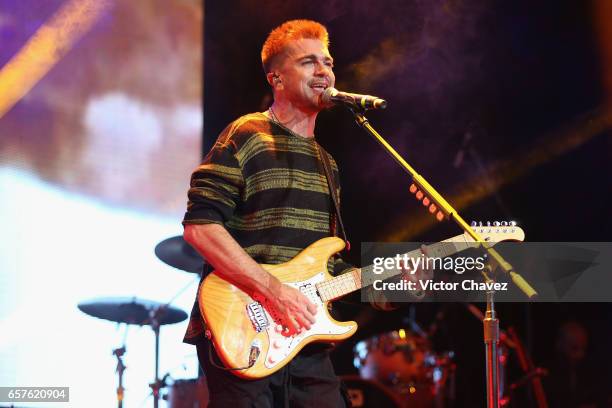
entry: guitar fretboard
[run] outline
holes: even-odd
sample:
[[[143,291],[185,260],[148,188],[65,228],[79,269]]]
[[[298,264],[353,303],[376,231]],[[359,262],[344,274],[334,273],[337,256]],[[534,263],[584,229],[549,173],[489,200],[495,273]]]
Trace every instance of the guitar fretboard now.
[[[320,296],[323,301],[327,301],[339,298],[362,288],[368,287],[373,284],[375,280],[385,280],[401,274],[404,270],[389,270],[385,269],[382,273],[376,275],[373,271],[373,265],[353,270],[323,282],[317,284],[316,286]],[[462,234],[437,243],[432,244],[427,247],[428,256],[443,258],[464,250],[478,245],[469,236]],[[422,255],[420,248],[404,254],[410,258],[417,258]]]

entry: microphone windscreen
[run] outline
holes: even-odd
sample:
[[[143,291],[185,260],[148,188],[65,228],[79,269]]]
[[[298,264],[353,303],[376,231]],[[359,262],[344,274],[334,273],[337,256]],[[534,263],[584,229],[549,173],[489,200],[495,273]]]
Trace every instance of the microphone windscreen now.
[[[321,94],[320,99],[320,105],[323,107],[330,107],[334,105],[334,103],[331,98],[336,95],[338,94],[338,90],[332,87],[329,87]]]

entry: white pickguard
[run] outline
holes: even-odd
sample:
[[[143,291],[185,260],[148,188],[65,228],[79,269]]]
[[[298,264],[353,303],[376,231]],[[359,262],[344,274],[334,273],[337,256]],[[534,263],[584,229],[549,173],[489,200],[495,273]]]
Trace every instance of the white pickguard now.
[[[289,283],[284,283],[299,290],[307,285],[311,285],[313,294],[309,296],[303,289],[302,291],[317,307],[316,322],[312,325],[310,330],[301,333],[294,336],[287,337],[282,334],[282,327],[276,325],[270,315],[265,311],[270,325],[265,329],[268,335],[269,343],[268,353],[265,357],[265,367],[272,368],[285,360],[293,351],[293,350],[307,338],[316,335],[340,335],[348,332],[352,330],[354,326],[341,326],[334,323],[329,317],[326,308],[326,306],[315,292],[315,284],[325,280],[324,274],[320,273],[305,281]]]

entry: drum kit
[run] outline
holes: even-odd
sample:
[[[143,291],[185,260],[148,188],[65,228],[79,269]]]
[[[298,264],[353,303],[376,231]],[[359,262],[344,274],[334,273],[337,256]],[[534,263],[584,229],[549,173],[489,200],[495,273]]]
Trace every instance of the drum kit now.
[[[353,349],[354,355],[354,365],[359,371],[359,376],[343,377],[353,408],[385,407],[396,408],[438,408],[458,406],[455,401],[455,372],[454,351],[435,352],[431,340],[443,318],[444,313],[438,312],[434,322],[425,331],[418,325],[414,316],[414,306],[410,306],[410,315],[405,321],[408,327],[376,335],[358,342]],[[509,407],[514,394],[518,388],[531,385],[535,400],[533,407],[548,408],[547,399],[540,379],[548,374],[547,370],[535,366],[516,331],[512,326],[507,330],[499,329],[498,376],[498,403],[500,407]],[[510,384],[507,374],[507,367],[511,350],[516,358],[523,372],[523,376]],[[486,317],[476,305],[465,303],[464,305],[468,313],[481,321]]]
[[[85,301],[78,304],[78,308],[83,312],[94,317],[128,325],[150,326],[155,336],[155,367],[154,380],[150,385],[155,408],[159,406],[160,398],[167,399],[169,408],[191,408],[208,406],[208,394],[204,376],[199,379],[176,380],[170,385],[166,384],[168,378],[167,374],[160,378],[159,371],[159,340],[160,328],[164,325],[179,323],[187,319],[188,314],[184,311],[171,305],[172,301],[164,303],[135,298],[113,297]],[[177,236],[166,239],[155,246],[155,254],[163,262],[178,269],[193,273],[201,273],[204,263],[203,258],[185,242],[181,236]],[[117,360],[116,372],[118,377],[117,398],[118,407],[122,408],[124,396],[123,373],[126,368],[123,362],[123,357],[126,351],[125,346],[113,350],[113,354]],[[162,396],[162,389],[169,387],[169,391]]]
[[[430,339],[430,331],[424,332],[413,319],[409,319],[411,328],[404,328],[380,334],[358,342],[354,348],[354,366],[360,371],[358,379],[351,377],[344,380],[348,388],[348,393],[353,407],[365,407],[380,406],[369,402],[373,397],[368,394],[386,395],[384,406],[399,408],[414,408],[418,407],[437,408],[454,406],[455,363],[453,361],[454,353],[450,351],[434,353]]]
[[[353,348],[354,358],[353,364],[360,374],[341,377],[354,408],[378,407],[409,408],[421,407],[438,408],[455,407],[455,367],[453,351],[434,352],[430,339],[437,323],[432,324],[426,332],[414,320],[414,309],[412,306],[407,327],[383,333],[358,342]],[[188,408],[206,407],[209,399],[205,376],[195,379],[174,380],[171,384],[167,384],[168,374],[159,377],[159,335],[161,326],[181,322],[189,317],[186,312],[169,304],[135,298],[115,297],[80,302],[78,308],[83,312],[94,317],[128,325],[150,326],[155,336],[155,366],[154,381],[149,384],[155,408],[159,406],[159,399],[166,399],[169,408]],[[155,248],[155,254],[164,263],[186,272],[201,273],[205,260],[183,240],[181,235],[161,241]],[[515,347],[517,340],[515,335],[514,344],[501,329],[500,377],[500,401],[508,401],[505,391],[505,368],[508,347]],[[112,351],[117,360],[116,372],[118,377],[117,402],[119,408],[123,407],[124,391],[122,380],[125,367],[122,360],[127,349],[123,346]],[[480,320],[484,317],[478,308],[468,304],[467,309]]]

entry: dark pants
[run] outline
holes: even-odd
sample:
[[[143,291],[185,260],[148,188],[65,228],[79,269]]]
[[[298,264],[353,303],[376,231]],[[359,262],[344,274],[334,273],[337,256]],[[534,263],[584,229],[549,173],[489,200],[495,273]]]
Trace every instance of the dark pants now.
[[[322,345],[308,345],[288,364],[280,370],[270,376],[256,380],[247,380],[239,378],[230,372],[216,367],[209,361],[209,350],[212,350],[212,358],[215,364],[222,366],[221,362],[208,340],[196,346],[199,362],[205,373],[210,395],[210,401],[209,408],[270,408],[274,407],[309,408],[343,408],[347,406],[340,388],[340,380],[335,374],[329,355],[329,349]]]

